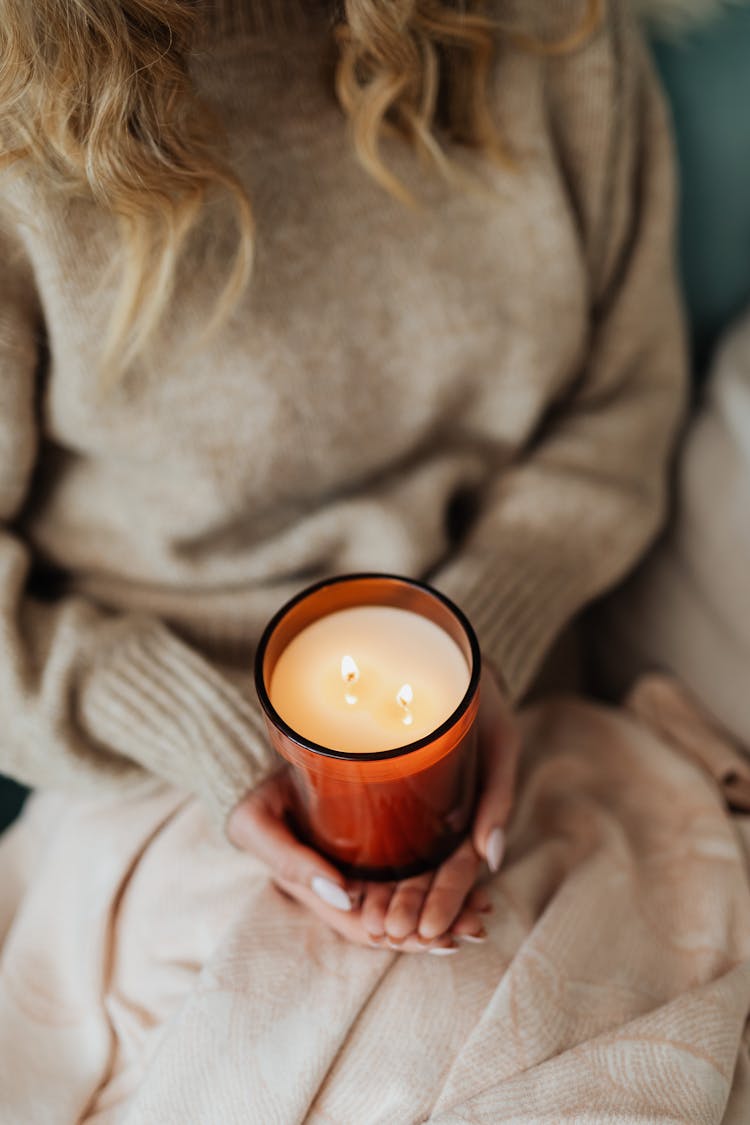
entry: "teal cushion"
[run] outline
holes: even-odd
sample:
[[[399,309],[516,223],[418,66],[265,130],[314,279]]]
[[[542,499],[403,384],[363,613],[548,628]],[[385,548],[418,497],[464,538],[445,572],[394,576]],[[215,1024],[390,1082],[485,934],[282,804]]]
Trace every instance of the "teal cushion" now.
[[[672,106],[681,176],[680,254],[685,293],[691,319],[696,366],[701,372],[705,367],[716,340],[730,320],[750,303],[750,5],[728,6],[723,15],[689,31],[680,40],[652,39],[655,58]]]
[[[14,820],[20,810],[27,793],[25,789],[14,782],[0,775],[0,832]]]

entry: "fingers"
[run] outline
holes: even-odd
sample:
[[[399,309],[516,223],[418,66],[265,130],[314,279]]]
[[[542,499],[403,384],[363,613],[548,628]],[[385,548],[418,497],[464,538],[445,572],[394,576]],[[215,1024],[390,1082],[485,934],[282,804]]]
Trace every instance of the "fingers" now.
[[[385,919],[385,930],[387,935],[395,941],[402,941],[417,930],[424,901],[431,884],[433,876],[431,872],[404,880],[397,884],[390,901]]]
[[[456,948],[451,936],[480,936],[483,931],[483,916],[492,909],[488,893],[483,887],[470,887],[480,861],[469,844],[465,849],[474,859],[466,865],[462,878],[463,856],[455,858],[455,873],[452,866],[443,876],[447,885],[454,882],[458,905],[442,904],[443,897],[442,888],[438,886],[434,902],[430,905],[435,889],[434,879],[427,887],[428,875],[399,886],[392,883],[365,883],[361,908],[362,926],[373,942],[384,942],[384,947],[388,948],[388,942],[395,942],[400,950],[406,952],[418,951],[423,952],[435,947]],[[426,915],[432,909],[432,923],[427,919],[427,936],[423,927]],[[402,936],[407,926],[413,926],[407,936]],[[391,902],[395,897],[394,910],[389,913]],[[454,873],[459,875],[460,882],[452,880]],[[419,899],[423,902],[419,911]]]
[[[374,939],[381,939],[385,934],[385,920],[394,890],[395,884],[391,883],[369,883],[366,888],[361,908],[363,925],[367,933]]]
[[[320,854],[300,842],[291,831],[283,818],[282,802],[277,786],[281,783],[271,779],[274,784],[268,783],[251,794],[236,806],[229,818],[228,827],[230,838],[236,846],[255,855],[270,868],[275,879],[286,886],[295,884],[309,888],[321,902],[337,910],[347,912],[351,911],[354,903],[344,876]]]
[[[485,922],[493,907],[486,889],[481,886],[476,886],[467,899],[451,929],[451,933],[459,942],[480,943],[486,940]]]
[[[493,910],[493,906],[486,888],[476,885],[468,895],[449,931],[429,941],[422,937],[419,932],[394,945],[388,945],[388,937],[384,939],[386,947],[409,953],[426,952],[442,956],[458,952],[465,945],[476,944],[480,945],[487,942],[486,919]]]
[[[448,931],[457,918],[474,883],[480,866],[480,859],[471,841],[467,839],[437,870],[430,886],[419,916],[418,931],[422,938],[430,940]]]
[[[451,929],[428,941],[421,937],[415,929],[403,939],[392,936],[385,931],[385,916],[398,888],[394,883],[367,883],[362,886],[362,907],[347,913],[328,906],[315,895],[310,888],[297,883],[287,883],[277,878],[273,881],[280,891],[314,913],[337,933],[348,941],[367,947],[409,953],[433,953],[439,957],[458,952],[464,943],[482,942],[485,938],[483,922],[491,906],[487,892],[483,887],[476,887],[470,892]],[[409,888],[401,886],[401,902],[411,894]],[[377,933],[378,919],[382,919],[381,932]],[[426,884],[428,876],[420,878]],[[423,887],[419,892],[424,897],[425,892]]]
[[[493,904],[488,890],[484,885],[480,884],[474,887],[465,904],[465,909],[474,912],[479,915],[488,914],[493,911]]]
[[[390,945],[390,939],[384,934],[378,939],[374,939],[368,932],[364,924],[362,910],[345,913],[327,906],[316,897],[309,888],[296,883],[286,883],[275,878],[274,882],[278,889],[289,898],[297,901],[321,919],[332,929],[347,941],[370,948],[374,947],[385,951],[392,950],[407,953],[429,953],[437,950],[439,955],[445,955],[446,950],[458,951],[458,944],[451,935],[444,935],[435,941],[428,944],[420,941],[414,933],[397,945]],[[376,884],[370,884],[365,889],[363,902],[367,902],[370,890]],[[386,884],[382,886],[391,894],[394,886]]]
[[[511,811],[520,746],[520,736],[511,710],[503,696],[493,675],[488,671],[482,681],[482,703],[479,722],[481,790],[472,832],[472,840],[477,853],[486,860],[491,871],[496,872],[501,864],[505,848],[505,827]]]
[[[390,883],[380,887],[372,883],[368,889],[363,906],[368,932],[377,938],[383,932],[391,941],[402,942],[413,935],[421,942],[447,941],[452,925],[462,918],[462,932],[469,933],[482,929],[478,913],[489,905],[487,893],[479,888],[473,889],[481,862],[470,840],[466,840],[436,871],[402,881],[393,888]]]

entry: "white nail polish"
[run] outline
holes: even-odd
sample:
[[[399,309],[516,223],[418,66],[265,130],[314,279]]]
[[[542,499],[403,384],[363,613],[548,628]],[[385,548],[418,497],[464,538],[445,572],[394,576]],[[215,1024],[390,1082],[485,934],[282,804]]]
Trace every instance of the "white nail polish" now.
[[[487,937],[468,934],[455,935],[459,942],[463,942],[481,944],[487,942]]]
[[[505,850],[505,834],[500,827],[494,827],[488,836],[486,846],[486,852],[487,862],[491,872],[495,873],[499,870]]]
[[[311,889],[325,903],[341,911],[348,912],[352,911],[352,903],[345,890],[331,880],[321,876],[314,876],[311,882]]]
[[[459,952],[458,947],[437,947],[428,950],[427,952],[432,955],[443,956],[455,954]]]

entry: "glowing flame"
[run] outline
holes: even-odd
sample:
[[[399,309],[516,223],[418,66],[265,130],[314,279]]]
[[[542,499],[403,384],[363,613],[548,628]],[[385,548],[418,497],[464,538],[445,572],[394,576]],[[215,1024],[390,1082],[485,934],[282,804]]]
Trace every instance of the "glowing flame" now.
[[[360,677],[360,671],[353,657],[349,655],[345,655],[341,661],[341,676],[345,683],[349,684],[353,684],[357,683]]]
[[[344,682],[347,686],[355,685],[359,680],[360,676],[359,668],[351,655],[345,655],[341,661],[341,675]],[[345,695],[346,704],[353,705],[357,703],[357,695],[347,691]]]
[[[413,715],[410,710],[410,706],[413,701],[414,695],[413,690],[410,684],[405,683],[399,690],[396,696],[396,700],[405,713],[402,720],[405,725],[411,725],[413,722]]]

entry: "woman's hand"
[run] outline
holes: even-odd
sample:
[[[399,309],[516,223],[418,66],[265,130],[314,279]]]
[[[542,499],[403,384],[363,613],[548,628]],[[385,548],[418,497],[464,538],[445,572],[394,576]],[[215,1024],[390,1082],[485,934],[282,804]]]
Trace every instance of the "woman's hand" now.
[[[234,809],[227,824],[230,838],[237,847],[253,853],[268,865],[279,888],[313,911],[342,936],[360,944],[392,947],[407,952],[427,951],[444,954],[458,949],[457,940],[483,940],[482,914],[491,908],[486,891],[475,885],[483,859],[493,873],[499,869],[505,848],[505,828],[511,809],[520,742],[513,716],[493,673],[485,668],[482,679],[479,718],[480,796],[471,835],[437,870],[396,883],[376,883],[346,879],[333,864],[298,840],[287,825],[292,793],[285,768],[245,797]]]
[[[471,835],[475,850],[485,861],[493,874],[499,870],[505,850],[506,826],[512,810],[517,770],[521,747],[520,733],[511,707],[501,686],[501,678],[485,659],[482,673],[479,717],[480,794]]]

